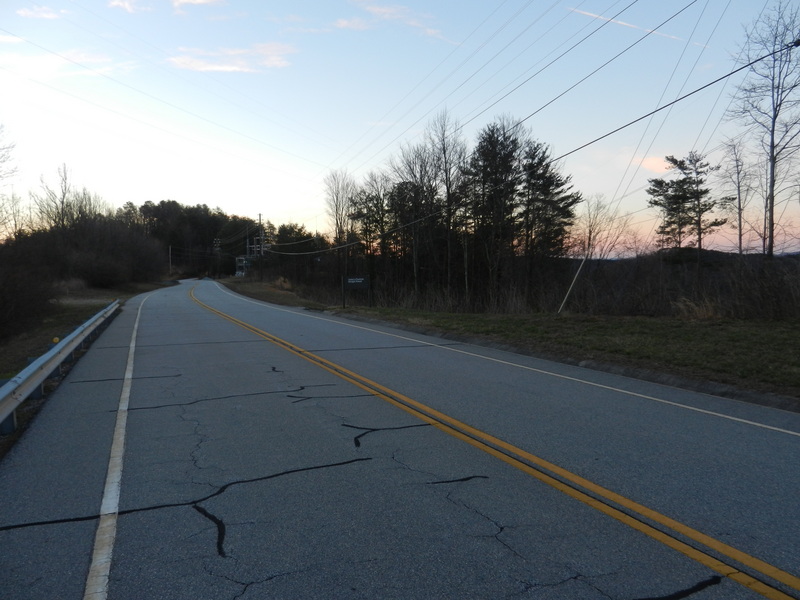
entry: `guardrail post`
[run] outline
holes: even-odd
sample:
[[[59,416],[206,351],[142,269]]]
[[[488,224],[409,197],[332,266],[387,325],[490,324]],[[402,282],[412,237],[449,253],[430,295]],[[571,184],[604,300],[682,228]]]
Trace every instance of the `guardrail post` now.
[[[0,435],[7,435],[13,433],[16,429],[17,424],[16,415],[16,411],[14,411],[0,423]],[[0,379],[0,387],[1,387],[10,380],[7,379]]]
[[[46,380],[44,380],[33,389],[27,397],[33,399],[40,399],[44,397],[45,385]],[[51,374],[50,378],[52,378],[56,375]]]
[[[4,420],[0,424],[0,435],[8,435],[12,433],[16,430],[17,426],[16,409]]]

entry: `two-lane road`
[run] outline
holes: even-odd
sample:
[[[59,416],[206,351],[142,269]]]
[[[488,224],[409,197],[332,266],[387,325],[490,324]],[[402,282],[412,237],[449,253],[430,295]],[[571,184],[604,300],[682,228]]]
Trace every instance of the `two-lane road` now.
[[[0,598],[186,599],[249,598],[523,598],[612,599],[679,598],[800,598],[800,415],[306,311],[273,306],[240,297],[211,281],[187,281],[178,286],[132,299],[53,395],[34,424],[0,467]]]

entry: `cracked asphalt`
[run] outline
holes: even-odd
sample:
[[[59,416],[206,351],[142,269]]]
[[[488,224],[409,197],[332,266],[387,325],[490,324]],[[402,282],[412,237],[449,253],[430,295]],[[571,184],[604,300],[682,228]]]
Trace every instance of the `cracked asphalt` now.
[[[134,322],[142,304],[130,393],[117,527],[107,591],[108,599],[480,598],[595,599],[753,599],[762,595],[450,433],[439,422],[427,422],[381,398],[380,394],[304,359],[304,352],[313,354],[564,468],[796,576],[800,570],[800,460],[800,415],[393,330],[387,327],[358,325],[321,314],[264,305],[232,295],[211,281],[191,281],[131,300],[48,400],[33,426],[0,465],[0,599],[82,599],[93,550],[115,422]],[[202,303],[295,345],[293,353],[192,301],[190,289]],[[791,598],[799,592],[724,556],[710,553]]]

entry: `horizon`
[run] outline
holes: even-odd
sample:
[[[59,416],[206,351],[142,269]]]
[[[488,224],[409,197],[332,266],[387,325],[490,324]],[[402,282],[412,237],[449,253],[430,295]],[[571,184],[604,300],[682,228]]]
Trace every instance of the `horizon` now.
[[[549,145],[554,156],[563,155],[734,70],[738,49],[763,6],[735,0],[722,7],[689,2],[680,7],[633,2],[623,9],[592,0],[539,7],[529,1],[512,0],[489,6],[477,1],[444,0],[433,7],[417,0],[398,5],[369,0],[263,4],[248,0],[55,0],[42,6],[18,0],[0,9],[0,86],[15,93],[0,97],[0,123],[6,127],[3,143],[15,143],[14,162],[19,172],[0,191],[22,196],[37,191],[41,178],[52,184],[62,163],[70,170],[76,188],[85,187],[115,207],[171,199],[188,206],[201,204],[254,220],[259,213],[277,225],[294,222],[320,234],[330,231],[322,181],[329,171],[345,169],[360,182],[369,171],[384,168],[403,145],[418,143],[428,121],[443,108],[458,122],[471,149],[478,131],[504,114],[523,121],[536,139]],[[742,127],[723,118],[740,75],[723,81],[651,117],[567,156],[559,164],[585,198],[602,195],[651,239],[659,215],[647,205],[647,179],[664,176],[664,156],[700,151],[716,164],[723,140],[740,133]],[[800,202],[790,196],[781,207],[788,249],[800,246]],[[721,230],[716,245],[729,247],[735,242]]]

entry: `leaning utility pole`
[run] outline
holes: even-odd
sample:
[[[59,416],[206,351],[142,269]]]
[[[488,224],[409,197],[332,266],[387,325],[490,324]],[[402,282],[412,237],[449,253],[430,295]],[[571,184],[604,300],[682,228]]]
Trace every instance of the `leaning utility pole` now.
[[[259,268],[259,280],[263,282],[264,274],[264,259],[266,247],[265,238],[265,227],[262,221],[262,214],[259,212],[259,240],[257,254],[258,254]],[[267,221],[268,225],[269,221]]]

